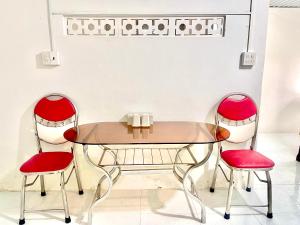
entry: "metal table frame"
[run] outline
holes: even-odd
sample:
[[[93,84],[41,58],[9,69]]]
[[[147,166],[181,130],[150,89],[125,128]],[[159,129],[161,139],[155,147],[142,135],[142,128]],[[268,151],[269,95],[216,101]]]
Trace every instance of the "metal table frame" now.
[[[94,196],[88,211],[88,224],[92,224],[92,212],[94,207],[108,197],[112,189],[113,184],[116,183],[122,172],[158,170],[166,170],[173,171],[175,176],[182,184],[187,197],[197,200],[201,208],[201,223],[206,223],[206,214],[205,207],[201,200],[190,173],[195,169],[206,163],[211,155],[213,150],[213,143],[208,143],[208,150],[206,155],[201,160],[197,160],[191,150],[192,143],[178,149],[160,148],[143,148],[139,153],[143,159],[136,163],[135,157],[136,153],[136,149],[133,149],[134,153],[133,154],[131,163],[126,163],[126,152],[131,149],[112,149],[105,145],[98,145],[103,149],[98,163],[93,162],[89,154],[88,144],[83,144],[84,157],[91,166],[95,168],[100,177]],[[152,160],[149,162],[145,162],[145,151],[147,150],[151,152]],[[108,183],[108,189],[103,193],[101,193],[101,189],[102,183],[106,180]],[[153,158],[153,152],[159,153],[161,158],[160,162],[156,162]],[[191,160],[185,160],[180,157],[180,153],[187,152]],[[113,163],[104,163],[103,159],[108,156],[113,159]],[[162,155],[167,152],[170,160],[167,163]],[[121,157],[120,161],[120,151],[125,151],[125,156]],[[218,148],[220,148],[220,142],[215,142],[218,144]],[[175,154],[172,160],[171,153]],[[184,169],[181,167],[183,166],[187,167]]]

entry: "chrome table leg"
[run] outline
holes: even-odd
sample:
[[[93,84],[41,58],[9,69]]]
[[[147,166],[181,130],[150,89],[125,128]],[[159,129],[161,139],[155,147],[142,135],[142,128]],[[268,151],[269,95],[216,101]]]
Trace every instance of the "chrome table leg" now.
[[[100,166],[94,163],[89,156],[88,151],[88,145],[83,145],[84,154],[85,158],[90,165],[94,168],[95,168],[98,173],[104,177],[100,179],[98,183],[97,189],[95,192],[93,200],[89,208],[88,213],[88,224],[92,224],[92,211],[96,204],[98,204],[107,198],[111,191],[112,187],[113,181],[109,173]],[[108,188],[106,192],[101,196],[98,197],[98,190],[101,186],[101,183],[106,179],[108,182]]]
[[[202,201],[199,194],[197,189],[196,188],[191,176],[189,176],[190,184],[191,182],[191,186],[190,195],[191,193],[193,197],[197,199],[199,206],[200,204],[201,210],[201,223],[206,223],[206,211],[205,206]],[[186,194],[188,190],[185,190]]]
[[[199,204],[201,208],[201,223],[206,223],[206,212],[205,207],[201,200],[198,192],[194,184],[190,175],[191,171],[205,164],[211,155],[213,150],[213,144],[209,144],[209,149],[205,157],[199,162],[198,162],[194,159],[195,160],[194,165],[190,166],[186,172],[185,173],[182,179],[178,179],[182,182],[184,190],[187,195],[188,196],[193,198],[196,199]],[[178,160],[178,154],[182,151],[178,151],[178,152],[175,158],[175,165]],[[189,185],[188,184],[188,180],[190,180],[192,188],[191,189],[191,190],[188,189]],[[177,178],[178,178],[178,175],[176,175],[177,173],[173,171]],[[186,147],[189,148],[190,146]]]

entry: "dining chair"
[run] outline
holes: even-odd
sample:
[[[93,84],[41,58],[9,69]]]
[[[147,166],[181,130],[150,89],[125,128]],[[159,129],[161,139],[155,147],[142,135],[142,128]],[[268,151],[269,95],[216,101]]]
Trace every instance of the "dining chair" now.
[[[267,184],[267,191],[268,205],[267,218],[273,218],[272,209],[272,187],[270,174],[269,172],[275,165],[273,161],[262,154],[255,150],[256,144],[257,129],[259,116],[257,107],[254,101],[248,95],[241,93],[233,93],[224,97],[219,103],[215,117],[215,123],[229,130],[231,134],[228,140],[228,142],[237,144],[244,143],[248,144],[250,141],[250,147],[246,149],[242,148],[231,150],[223,150],[222,144],[220,143],[211,186],[209,191],[214,193],[218,167],[220,168],[227,181],[229,182],[229,186],[226,205],[226,210],[224,216],[225,219],[230,219],[230,211],[234,180],[234,172],[239,171],[246,171],[248,176],[246,191],[251,192],[251,174],[254,173],[258,180]],[[220,159],[230,170],[230,175],[229,180],[220,164]],[[259,171],[263,171],[266,175],[266,179],[264,180],[259,177],[257,173]]]
[[[63,204],[65,216],[65,222],[68,223],[72,221],[69,214],[67,198],[65,190],[65,184],[67,184],[74,170],[75,172],[80,196],[83,192],[77,164],[74,152],[74,143],[69,143],[64,139],[63,134],[66,129],[77,126],[78,120],[78,114],[76,108],[68,98],[60,94],[50,94],[40,99],[35,106],[33,115],[34,115],[35,132],[37,143],[38,153],[32,156],[31,158],[21,165],[20,170],[23,176],[21,191],[21,203],[19,224],[25,224],[25,219],[24,214],[29,211],[25,210],[25,191],[26,187],[31,186],[35,183],[38,178],[40,179],[41,191],[41,197],[46,195],[44,179],[44,176],[50,174],[60,174],[60,182]],[[27,177],[35,175],[35,179],[30,183],[27,182]],[[71,168],[70,173],[65,181],[65,173],[68,168]]]

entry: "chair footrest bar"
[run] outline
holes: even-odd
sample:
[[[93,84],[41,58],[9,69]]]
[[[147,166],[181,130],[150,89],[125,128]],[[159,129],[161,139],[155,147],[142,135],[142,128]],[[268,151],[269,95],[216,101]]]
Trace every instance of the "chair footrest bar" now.
[[[268,205],[232,205],[230,206],[241,207],[268,207]]]
[[[75,168],[75,166],[73,166],[68,176],[66,181],[65,182],[66,185],[68,183],[71,176]]]
[[[260,182],[267,183],[267,180],[262,180],[254,170],[253,172],[257,178]]]
[[[225,172],[221,165],[218,165],[221,170],[222,173],[227,181],[227,182],[231,182],[230,181]]]
[[[37,175],[33,182],[26,184],[25,183],[25,187],[28,187],[34,185],[39,176],[40,175]]]
[[[44,209],[40,210],[24,210],[25,213],[33,213],[38,212],[53,211],[64,211],[64,209]]]

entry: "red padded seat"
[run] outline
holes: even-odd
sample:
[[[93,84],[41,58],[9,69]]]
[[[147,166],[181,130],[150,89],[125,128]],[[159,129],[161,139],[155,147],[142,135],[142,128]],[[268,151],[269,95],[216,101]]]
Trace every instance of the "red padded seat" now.
[[[40,153],[35,155],[28,160],[20,167],[20,171],[24,173],[28,173],[47,172],[58,171],[66,169],[72,161],[73,159],[73,154],[69,152],[42,152]]]
[[[226,150],[221,153],[221,158],[230,166],[237,168],[245,169],[250,168],[256,169],[263,168],[271,168],[275,165],[273,161],[260,153],[256,151],[252,150]]]

